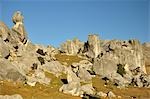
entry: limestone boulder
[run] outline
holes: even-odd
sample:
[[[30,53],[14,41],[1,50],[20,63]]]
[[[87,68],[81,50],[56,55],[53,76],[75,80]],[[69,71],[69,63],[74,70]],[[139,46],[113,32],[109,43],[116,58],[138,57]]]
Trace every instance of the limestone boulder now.
[[[27,37],[27,33],[26,33],[23,20],[24,20],[24,18],[21,12],[20,11],[16,11],[12,17],[12,22],[13,20],[14,25],[12,29],[15,33],[16,31],[16,35],[17,34],[19,39],[22,43],[26,43]]]
[[[26,79],[26,83],[31,86],[35,86],[37,82],[41,84],[49,85],[48,84],[50,83],[51,79],[46,77],[44,71],[38,70],[36,70],[35,73],[30,76],[25,77],[28,79]]]
[[[150,65],[150,60],[149,62],[150,58],[150,43],[145,43],[141,46],[143,46],[143,52],[145,61],[145,65]]]
[[[1,58],[5,58],[5,57],[9,56],[10,53],[9,49],[11,48],[6,44],[8,43],[4,42],[0,37],[0,56]]]
[[[101,91],[96,93],[98,94],[97,95],[101,97],[106,98],[107,96],[107,94]]]
[[[4,24],[1,20],[0,23],[0,38],[3,38],[1,39],[7,41],[8,40],[9,42],[9,37],[11,32],[9,28],[5,25],[5,22]]]
[[[117,71],[117,66],[116,62],[110,59],[107,59],[103,58],[105,59],[96,60],[94,61],[93,68],[94,72],[99,75],[104,76],[110,74],[118,72]]]
[[[10,80],[17,81],[18,80],[23,81],[27,78],[19,72],[15,65],[14,65],[8,61],[4,59],[0,59],[0,69],[1,67],[0,71],[0,75],[1,77],[0,78],[3,78],[0,80]]]
[[[80,82],[80,78],[76,76],[78,75],[74,72],[73,71],[71,67],[67,67],[69,68],[66,68],[67,78],[68,83],[73,82]]]
[[[88,40],[84,45],[84,50],[83,51],[84,55],[87,55],[88,57],[95,58],[99,55],[101,51],[100,46],[100,40],[98,35],[97,35],[91,34],[93,35],[88,35]]]
[[[79,79],[80,77],[81,82],[90,82],[92,79],[92,75],[85,69],[81,67],[79,67],[78,74]]]
[[[23,99],[23,97],[21,95],[17,94],[13,95],[0,95],[0,99]]]
[[[111,91],[110,90],[107,94],[108,97],[111,98],[115,98],[117,96]]]
[[[65,70],[65,68],[60,62],[56,61],[49,61],[51,62],[46,62],[42,67],[44,70],[45,71],[49,72],[57,76],[61,75]]]
[[[74,96],[79,96],[83,93],[80,93],[80,86],[81,86],[79,82],[71,82],[67,84],[64,84],[59,90],[59,91],[64,93],[73,95]]]
[[[89,82],[93,79],[91,78],[95,76],[92,74],[93,72],[92,68],[93,64],[87,60],[83,60],[78,63],[74,63],[71,65],[72,69],[73,72],[77,74],[77,75],[80,79],[81,82]]]
[[[80,91],[81,89],[81,93],[85,93],[89,95],[94,95],[95,94],[95,90],[92,85],[93,84],[84,84],[86,85],[82,85]]]

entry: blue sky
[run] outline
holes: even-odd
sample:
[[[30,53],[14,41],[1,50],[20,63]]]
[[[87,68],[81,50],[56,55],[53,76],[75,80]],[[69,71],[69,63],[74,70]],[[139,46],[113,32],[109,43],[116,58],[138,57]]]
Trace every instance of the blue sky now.
[[[0,20],[4,21],[9,27],[13,26],[11,19],[13,12],[19,10],[23,13],[25,20],[24,19],[26,31],[28,32],[29,39],[34,43],[49,45],[48,44],[55,46],[59,46],[63,42],[68,39],[78,38],[83,41],[86,41],[89,33],[99,34],[101,39],[124,39],[122,40],[131,39],[138,39],[142,42],[146,42],[150,41],[150,14],[150,4],[149,0],[0,0]]]

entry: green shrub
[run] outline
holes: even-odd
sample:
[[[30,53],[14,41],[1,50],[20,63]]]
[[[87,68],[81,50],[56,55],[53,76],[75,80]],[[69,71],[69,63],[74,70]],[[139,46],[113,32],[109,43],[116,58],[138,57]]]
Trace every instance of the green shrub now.
[[[124,67],[124,65],[120,64],[118,64],[117,67],[118,67],[117,72],[118,73],[123,77],[124,74],[126,74]]]

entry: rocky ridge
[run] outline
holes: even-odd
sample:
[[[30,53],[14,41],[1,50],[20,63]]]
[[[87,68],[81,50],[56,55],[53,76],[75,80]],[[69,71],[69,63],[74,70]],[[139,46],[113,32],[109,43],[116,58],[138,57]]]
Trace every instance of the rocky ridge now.
[[[149,44],[142,44],[137,40],[125,40],[127,41],[119,40],[111,40],[107,41],[103,40],[100,40],[98,35],[94,34],[89,34],[87,42],[81,42],[79,39],[69,40],[62,44],[60,49],[57,49],[51,46],[46,47],[41,45],[34,44],[28,39],[24,24],[24,18],[21,12],[18,11],[13,14],[12,20],[15,25],[10,29],[2,22],[0,20],[0,76],[0,80],[11,80],[15,82],[18,81],[31,86],[36,86],[37,82],[44,85],[48,85],[51,84],[52,79],[47,77],[44,72],[47,72],[54,75],[58,78],[63,75],[66,75],[65,79],[61,79],[63,83],[62,87],[59,88],[59,91],[66,94],[70,94],[74,96],[78,96],[87,98],[88,97],[93,97],[97,98],[102,97],[117,97],[111,92],[106,93],[97,91],[93,86],[92,80],[95,76],[99,76],[99,79],[106,81],[105,85],[107,86],[108,83],[111,82],[119,88],[124,88],[129,86],[150,88],[150,77],[147,73],[145,65],[149,64],[148,59],[149,61],[149,52],[148,48],[150,48]],[[67,67],[59,61],[54,55],[75,55],[83,59],[78,62],[73,63]],[[0,97],[5,97],[4,95]]]

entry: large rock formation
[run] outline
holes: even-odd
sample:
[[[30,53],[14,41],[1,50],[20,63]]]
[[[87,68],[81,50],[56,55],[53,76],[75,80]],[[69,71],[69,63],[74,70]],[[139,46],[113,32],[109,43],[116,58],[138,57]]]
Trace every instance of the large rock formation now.
[[[70,55],[76,55],[78,54],[93,58],[96,58],[99,54],[101,50],[100,49],[100,40],[98,35],[89,35],[88,37],[88,41],[84,43],[78,40],[79,39],[69,40],[67,41],[61,45],[61,51],[66,53]]]
[[[82,51],[80,50],[83,50],[83,43],[77,39],[73,39],[75,40],[69,40],[64,43],[61,45],[61,49],[62,51],[68,53],[66,54],[74,55],[78,54]]]
[[[145,65],[150,66],[150,60],[149,62],[150,58],[150,43],[144,43],[143,46],[143,51],[145,63]]]
[[[20,41],[25,43],[27,39],[27,35],[24,27],[24,21],[23,23],[24,18],[21,12],[20,11],[16,11],[18,12],[15,12],[12,18],[13,23],[15,24],[12,29],[14,31],[18,34],[18,37]]]
[[[41,45],[34,44],[27,39],[27,35],[25,31],[22,14],[18,11],[14,13],[12,20],[15,25],[10,29],[2,22],[0,22],[0,80],[4,80],[21,81],[31,86],[35,86],[37,82],[41,84],[45,84],[47,85],[51,83],[51,78],[46,77],[45,72],[51,73],[58,78],[63,74],[67,75],[64,83],[60,89],[59,87],[59,91],[76,96],[87,96],[91,97],[96,95],[106,97],[106,96],[111,97],[116,97],[112,92],[107,93],[100,92],[98,93],[92,85],[92,78],[98,75],[103,79],[112,81],[115,85],[120,86],[127,87],[125,86],[132,85],[138,87],[150,87],[150,76],[146,74],[145,65],[150,65],[149,59],[150,59],[149,54],[150,44],[143,44],[143,49],[139,41],[135,40],[124,41],[120,40],[110,40],[104,41],[99,39],[98,35],[88,35],[88,41],[84,43],[76,39],[70,41],[70,40],[62,44],[61,49],[57,49],[51,46],[46,47]],[[59,53],[61,57],[61,53],[68,55],[77,55],[74,57],[80,56],[81,61],[77,63],[73,63],[68,67],[63,65],[56,59],[55,55]],[[68,58],[67,62],[70,60]]]
[[[52,52],[52,47],[46,47],[38,45],[33,44],[28,40],[27,39],[27,35],[25,31],[23,20],[23,17],[20,11],[16,11],[18,12],[15,12],[12,18],[13,23],[15,24],[12,29],[10,29],[2,22],[0,22],[0,64],[1,71],[0,69],[0,79],[3,80],[11,80],[16,81],[20,80],[32,86],[33,86],[38,82],[42,84],[49,84],[50,80],[51,79],[46,78],[45,74],[43,70],[44,69],[42,65],[53,60],[53,57],[50,56],[51,53],[57,53],[54,51]]]
[[[142,47],[139,41],[135,40],[124,41],[116,40],[110,40],[112,41],[107,41],[107,43],[104,43],[102,47],[102,50],[98,57],[99,58],[94,59],[93,70],[94,70],[96,74],[103,76],[101,77],[106,77],[112,81],[116,83],[120,86],[125,86],[132,82],[132,78],[133,80],[135,76],[135,73],[131,72],[137,69],[138,67],[140,70],[140,74],[138,75],[145,74],[146,74],[145,63],[143,54]],[[140,81],[139,81],[139,82],[143,83]],[[140,79],[139,76],[138,78]],[[149,82],[148,79],[147,81]]]
[[[88,35],[88,41],[84,44],[84,48],[83,53],[84,53],[89,57],[96,58],[99,54],[101,50],[100,49],[100,40],[98,35]]]
[[[10,35],[10,31],[11,32],[7,26],[2,22],[0,20],[0,38],[1,36],[2,40],[6,40],[7,41]]]
[[[112,72],[117,70],[117,65],[121,64],[124,65],[128,64],[130,66],[127,68],[132,69],[134,69],[138,67],[140,67],[145,74],[146,72],[144,58],[142,50],[142,47],[140,43],[138,43],[140,42],[136,40],[122,41],[117,40],[114,40],[110,41],[103,46],[103,49],[101,53],[100,54],[98,59],[95,59],[94,65],[96,66],[92,66],[95,68],[96,73],[101,74],[99,73],[103,74],[102,73],[106,74],[106,71],[110,69],[107,68],[111,68],[112,69],[108,72]],[[98,63],[99,61],[99,65]],[[99,66],[99,70],[98,68]]]

